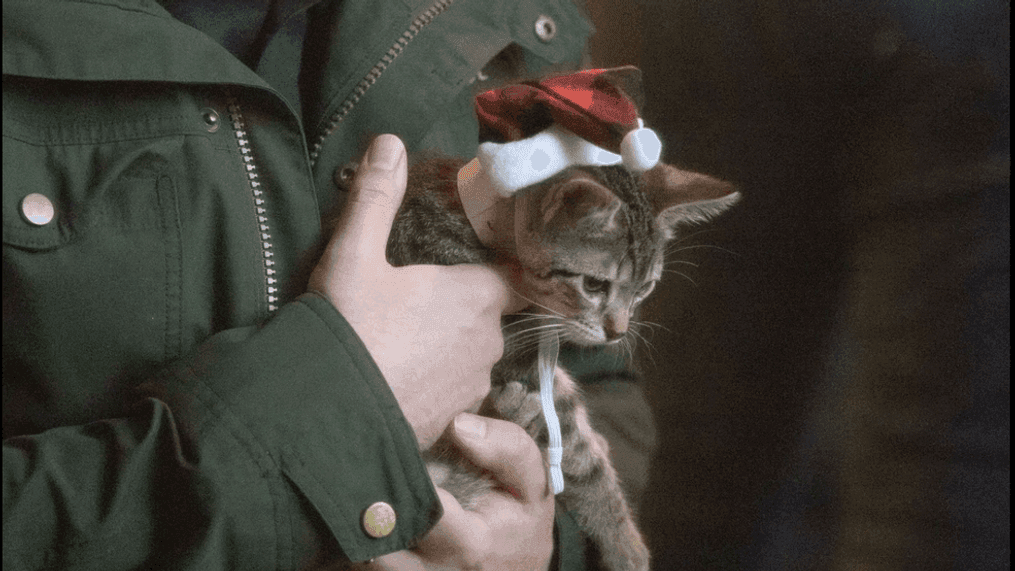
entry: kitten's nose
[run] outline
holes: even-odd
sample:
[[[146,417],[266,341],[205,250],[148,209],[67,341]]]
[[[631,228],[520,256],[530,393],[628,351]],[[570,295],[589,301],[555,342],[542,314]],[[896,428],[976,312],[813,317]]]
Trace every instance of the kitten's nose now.
[[[605,334],[607,342],[613,342],[617,341],[625,335],[626,331],[617,331],[609,329],[604,329]]]
[[[603,329],[607,342],[613,342],[618,340],[625,335],[627,328],[627,320],[614,317],[609,317],[604,320]]]

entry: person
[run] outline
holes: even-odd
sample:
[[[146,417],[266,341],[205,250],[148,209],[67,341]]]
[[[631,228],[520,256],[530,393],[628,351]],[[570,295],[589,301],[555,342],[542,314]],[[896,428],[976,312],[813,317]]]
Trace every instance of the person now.
[[[4,569],[92,568],[294,569],[362,562],[375,569],[584,569],[582,536],[566,513],[555,513],[538,448],[513,425],[464,413],[481,399],[502,346],[498,319],[518,306],[494,269],[473,267],[389,267],[383,246],[405,184],[406,150],[436,149],[469,157],[477,144],[472,95],[507,78],[578,65],[590,27],[579,8],[560,0],[507,5],[430,2],[133,0],[67,1],[4,0],[3,357]],[[476,512],[466,512],[430,482],[419,453],[448,427],[461,452],[514,492],[491,494]],[[320,259],[321,215],[346,200],[337,229]],[[355,175],[345,167],[372,140]]]

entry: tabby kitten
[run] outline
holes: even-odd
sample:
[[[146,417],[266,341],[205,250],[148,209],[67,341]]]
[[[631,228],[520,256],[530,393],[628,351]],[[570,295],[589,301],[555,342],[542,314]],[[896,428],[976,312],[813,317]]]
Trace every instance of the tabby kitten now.
[[[492,390],[480,413],[514,422],[524,427],[546,453],[548,433],[540,405],[539,388],[535,370],[539,337],[556,333],[561,341],[586,346],[620,343],[627,332],[634,311],[662,276],[665,245],[675,237],[679,224],[705,221],[732,205],[738,197],[729,183],[662,164],[638,176],[620,166],[571,168],[545,182],[519,191],[515,197],[515,242],[513,251],[498,251],[482,244],[465,216],[457,191],[457,174],[464,160],[432,157],[418,162],[410,169],[408,191],[393,226],[386,253],[392,265],[478,263],[508,265],[513,269],[515,291],[533,304],[526,314],[505,318],[505,353],[492,374]],[[564,491],[556,497],[561,507],[573,515],[596,546],[601,568],[611,571],[643,571],[649,568],[649,555],[620,487],[604,438],[592,429],[576,383],[559,365],[555,371],[554,397],[563,437]],[[439,442],[428,454],[428,466],[435,485],[448,490],[467,508],[494,484],[454,455],[448,445]]]

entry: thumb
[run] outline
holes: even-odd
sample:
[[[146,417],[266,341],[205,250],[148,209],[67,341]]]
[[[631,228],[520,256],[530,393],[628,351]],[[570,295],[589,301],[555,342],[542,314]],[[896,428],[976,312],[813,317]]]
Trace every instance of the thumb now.
[[[377,137],[371,142],[351,184],[349,195],[328,248],[330,255],[337,256],[336,262],[346,261],[365,260],[372,265],[385,260],[386,247],[394,219],[405,193],[407,181],[407,161],[405,147],[399,138],[386,133]]]
[[[455,439],[462,454],[479,468],[489,471],[496,480],[524,502],[542,498],[548,493],[547,476],[542,455],[535,442],[521,426],[508,421],[479,416],[468,413],[461,413],[454,419],[453,428]]]

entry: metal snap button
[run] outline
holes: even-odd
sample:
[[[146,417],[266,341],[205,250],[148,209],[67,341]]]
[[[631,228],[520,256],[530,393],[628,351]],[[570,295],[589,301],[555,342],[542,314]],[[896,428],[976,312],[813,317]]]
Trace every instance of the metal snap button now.
[[[540,40],[544,42],[549,42],[557,35],[557,26],[554,20],[550,17],[546,15],[540,15],[535,23],[535,33]]]
[[[206,108],[201,111],[202,119],[206,126],[207,132],[214,133],[219,129],[220,123],[219,114],[214,109]]]
[[[357,171],[358,163],[354,162],[350,162],[337,170],[336,182],[341,189],[347,190],[353,179]]]
[[[396,514],[394,508],[386,502],[376,502],[368,507],[364,512],[362,518],[362,525],[364,530],[370,537],[377,538],[385,537],[391,534],[395,527],[396,521]]]
[[[21,203],[21,212],[26,221],[36,226],[43,226],[51,222],[55,216],[55,209],[51,200],[44,195],[37,193],[33,193],[24,197]]]

